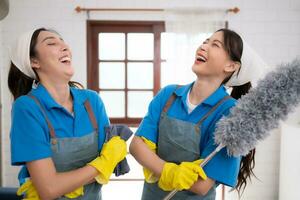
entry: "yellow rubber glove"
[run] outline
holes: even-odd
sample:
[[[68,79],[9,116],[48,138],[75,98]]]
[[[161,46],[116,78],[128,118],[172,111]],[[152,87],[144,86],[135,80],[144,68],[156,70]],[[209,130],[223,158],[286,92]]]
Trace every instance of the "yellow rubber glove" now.
[[[183,162],[179,165],[172,163],[165,163],[158,184],[158,186],[162,189],[166,191],[170,191],[175,189],[178,190],[188,189],[198,180],[199,176],[204,180],[208,179],[204,171],[200,166],[201,161],[203,160],[197,160],[193,162]]]
[[[143,166],[143,171],[145,179],[146,182],[149,183],[153,183],[157,182],[159,178],[154,176],[153,172],[152,172],[148,169],[144,167]],[[144,142],[152,152],[156,153],[157,146],[156,145],[156,144],[149,140],[144,137],[141,137]]]
[[[25,193],[24,197],[26,197],[22,200],[40,200],[39,196],[34,186],[33,185],[31,180],[29,178],[25,183],[21,185],[21,186],[17,191],[17,195],[20,196],[24,194]]]
[[[39,196],[35,188],[30,179],[28,179],[25,183],[21,185],[21,186],[17,191],[17,195],[21,196],[21,195],[25,193],[24,199],[22,200],[40,200]],[[69,193],[63,196],[65,196],[69,198],[77,198],[78,196],[82,196],[84,194],[83,190],[83,186],[74,191]]]
[[[72,198],[76,198],[80,196],[83,196],[84,194],[84,189],[82,185],[81,187],[80,187],[73,191],[64,195],[66,197],[72,199]]]
[[[124,159],[127,153],[126,142],[118,136],[114,136],[116,137],[113,137],[106,143],[103,146],[99,156],[88,164],[88,165],[92,166],[97,169],[98,172],[99,170],[99,175],[95,178],[97,182],[101,184],[105,184],[108,183],[110,177],[114,169],[118,163]]]

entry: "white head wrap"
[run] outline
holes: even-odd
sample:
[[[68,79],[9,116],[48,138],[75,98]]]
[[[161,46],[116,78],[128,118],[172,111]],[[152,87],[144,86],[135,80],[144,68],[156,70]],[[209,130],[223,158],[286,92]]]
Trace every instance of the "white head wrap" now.
[[[33,69],[32,70],[30,59],[30,44],[32,36],[35,30],[31,30],[21,35],[17,40],[12,46],[10,49],[10,58],[14,65],[21,71],[28,76],[34,79],[37,79]]]
[[[225,85],[228,86],[237,86],[242,85],[250,81],[256,81],[260,78],[261,78],[264,72],[268,67],[267,65],[257,53],[245,42],[243,42],[243,52],[241,60],[241,66],[239,72],[237,71],[239,70],[236,71]]]

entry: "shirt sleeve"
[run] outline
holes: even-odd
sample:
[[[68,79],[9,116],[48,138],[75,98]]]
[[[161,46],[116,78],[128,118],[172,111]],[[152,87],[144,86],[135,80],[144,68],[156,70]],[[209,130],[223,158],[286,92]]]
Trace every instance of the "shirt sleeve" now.
[[[240,163],[241,158],[239,157],[228,156],[226,147],[219,152],[204,166],[204,170],[208,177],[216,181],[217,184],[221,183],[222,184],[232,187],[236,185],[238,173],[239,173]],[[209,137],[201,154],[201,158],[204,158],[209,155],[212,151],[216,149],[216,144],[214,143],[214,139],[213,134],[215,130],[215,125],[218,120],[223,116],[225,115],[225,116],[229,114],[230,108],[229,108],[222,112],[214,123],[209,129]]]
[[[36,103],[27,96],[23,96],[16,100],[13,106],[12,111],[12,119],[10,135],[11,141],[11,161],[12,165],[22,165],[30,161],[51,157],[52,153],[51,152],[49,130],[46,121],[40,109]]]
[[[161,112],[164,106],[172,93],[176,88],[176,85],[169,85],[164,88],[153,98],[148,107],[148,110],[139,127],[135,134],[137,136],[144,137],[149,140],[150,140],[154,143],[157,143],[158,137],[158,128]]]

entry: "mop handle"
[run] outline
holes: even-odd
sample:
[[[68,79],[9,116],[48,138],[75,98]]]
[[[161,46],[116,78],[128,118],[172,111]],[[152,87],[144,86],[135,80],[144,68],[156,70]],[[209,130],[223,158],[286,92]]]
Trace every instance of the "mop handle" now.
[[[217,148],[204,159],[203,162],[201,162],[200,166],[203,167],[219,152],[224,146],[225,145],[220,144]],[[164,200],[169,200],[179,191],[175,189],[176,190],[171,191],[167,196],[162,199]]]

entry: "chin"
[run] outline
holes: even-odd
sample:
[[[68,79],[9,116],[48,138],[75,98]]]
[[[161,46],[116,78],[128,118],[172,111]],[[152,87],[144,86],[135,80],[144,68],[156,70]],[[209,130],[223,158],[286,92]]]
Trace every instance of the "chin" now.
[[[202,68],[199,66],[194,64],[192,67],[192,69],[193,73],[197,75],[202,74],[204,73]]]
[[[65,79],[68,79],[70,81],[74,74],[74,71],[68,71],[70,72],[66,72],[64,76],[67,78]]]
[[[196,72],[198,69],[197,70],[198,66],[195,64],[193,64],[191,70],[192,68],[192,70],[195,74]]]
[[[73,67],[69,67],[71,68],[67,69],[65,73],[70,76],[73,76],[75,71],[74,72],[74,68]]]
[[[73,73],[71,74],[67,74],[68,77],[71,81],[71,77],[72,78],[74,74]]]

